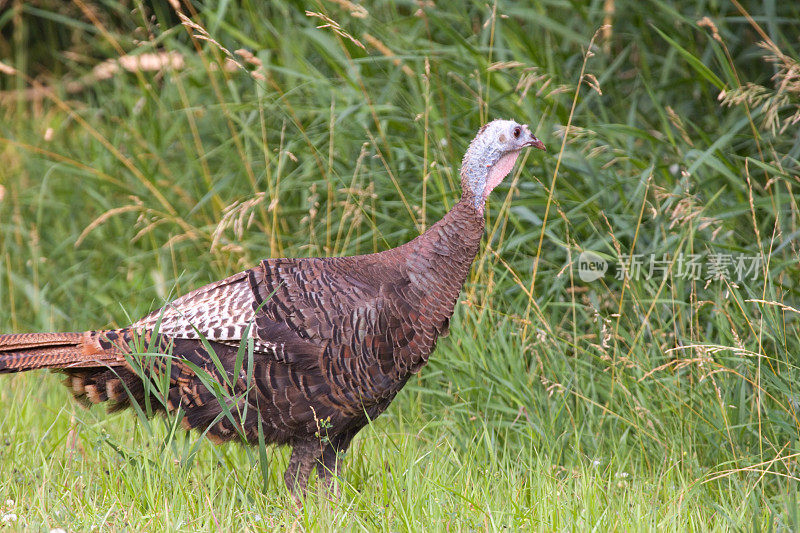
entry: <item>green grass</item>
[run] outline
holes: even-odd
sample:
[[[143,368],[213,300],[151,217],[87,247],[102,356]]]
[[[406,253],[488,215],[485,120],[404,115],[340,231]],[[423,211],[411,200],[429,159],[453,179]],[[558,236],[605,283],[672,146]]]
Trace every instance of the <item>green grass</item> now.
[[[361,433],[348,454],[341,497],[332,502],[312,494],[300,513],[284,490],[282,474],[287,457],[281,450],[271,452],[266,489],[256,455],[237,445],[217,447],[203,440],[191,463],[185,460],[194,450],[198,435],[174,435],[167,424],[142,425],[130,413],[106,414],[98,409],[87,412],[71,405],[67,394],[49,394],[42,404],[36,380],[13,377],[2,398],[14,406],[4,422],[4,434],[17,436],[3,450],[0,467],[11,475],[4,482],[4,499],[13,499],[19,526],[32,529],[63,528],[80,532],[92,529],[211,530],[275,529],[298,525],[304,529],[338,530],[345,529],[391,530],[456,529],[608,529],[614,527],[683,531],[687,529],[728,528],[758,514],[758,503],[733,483],[705,485],[685,476],[686,457],[666,457],[654,472],[642,473],[630,456],[583,457],[566,468],[533,445],[539,438],[530,427],[526,439],[513,443],[499,440],[482,421],[474,423],[475,431],[460,442],[448,425],[420,424],[426,414],[415,409],[397,408]],[[57,379],[47,377],[48,388],[57,388]]]
[[[221,530],[289,528],[311,530],[692,530],[799,529],[800,282],[799,131],[794,121],[800,108],[796,22],[800,9],[791,2],[562,2],[450,3],[372,2],[364,13],[337,2],[197,2],[187,15],[200,26],[187,30],[166,2],[14,2],[0,16],[0,90],[0,331],[86,330],[127,324],[179,294],[253,265],[263,257],[355,254],[381,250],[413,238],[458,199],[458,162],[481,122],[499,117],[529,122],[550,152],[529,153],[489,201],[487,235],[450,329],[421,375],[411,380],[386,414],[357,436],[345,462],[340,499],[311,498],[299,512],[281,482],[287,450],[269,449],[266,470],[256,450],[237,445],[218,447],[173,428],[174,420],[80,409],[54,376],[44,373],[0,377],[0,516],[14,513],[0,529]],[[691,255],[707,268],[719,254],[760,258],[762,264],[745,279],[686,279],[676,258]],[[184,62],[179,70],[120,72],[99,80],[91,69],[108,59],[154,52],[178,53]],[[613,266],[632,253],[665,260],[666,273],[621,281]],[[587,284],[578,277],[577,258],[588,249],[613,264],[604,278]],[[342,34],[333,31],[306,9],[339,23]],[[224,47],[243,66],[226,69]],[[249,49],[261,64],[235,52]]]

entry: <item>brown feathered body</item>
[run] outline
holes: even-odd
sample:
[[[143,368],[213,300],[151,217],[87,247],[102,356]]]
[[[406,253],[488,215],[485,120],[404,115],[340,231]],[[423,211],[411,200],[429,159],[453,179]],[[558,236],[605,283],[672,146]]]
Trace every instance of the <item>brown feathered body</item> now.
[[[379,253],[353,257],[270,259],[253,268],[194,291],[124,329],[109,331],[0,335],[0,373],[45,368],[63,371],[75,397],[89,403],[111,402],[111,408],[126,407],[131,400],[141,403],[155,390],[142,380],[143,372],[153,378],[169,375],[169,386],[164,399],[151,398],[149,404],[171,410],[182,409],[184,427],[204,430],[213,440],[224,441],[240,437],[257,444],[260,430],[266,441],[294,446],[286,481],[293,493],[303,491],[312,468],[319,464],[318,475],[328,477],[336,471],[336,457],[346,449],[353,436],[369,421],[383,412],[411,375],[422,368],[440,336],[446,334],[457,298],[478,249],[484,225],[482,216],[465,197],[420,237],[402,246]],[[214,379],[226,393],[223,403],[209,391],[198,373]],[[252,337],[252,358],[240,354],[240,342]],[[137,357],[130,352],[167,352],[171,357]]]
[[[88,403],[109,402],[113,410],[135,402],[178,413],[186,428],[197,428],[218,442],[235,439],[292,445],[293,451],[284,479],[295,497],[305,490],[310,472],[317,466],[318,475],[328,482],[338,470],[337,459],[363,425],[383,412],[412,375],[424,366],[439,337],[447,332],[457,298],[478,250],[484,226],[483,212],[486,196],[510,171],[523,147],[545,147],[525,126],[512,121],[494,121],[482,127],[461,163],[462,199],[440,220],[419,237],[399,247],[379,253],[353,257],[264,260],[259,266],[191,292],[124,329],[78,333],[44,333],[0,335],[0,373],[50,368],[63,372],[75,397]]]

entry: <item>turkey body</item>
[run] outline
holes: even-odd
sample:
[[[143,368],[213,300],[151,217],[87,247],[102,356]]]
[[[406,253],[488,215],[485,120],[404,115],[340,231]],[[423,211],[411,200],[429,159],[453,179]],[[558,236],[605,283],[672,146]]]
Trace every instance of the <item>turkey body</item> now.
[[[193,291],[123,329],[77,333],[35,333],[0,335],[0,374],[46,368],[63,372],[74,396],[85,403],[108,403],[111,409],[121,409],[134,402],[176,413],[186,428],[196,428],[216,441],[242,439],[253,444],[262,442],[291,445],[293,451],[284,478],[291,493],[300,499],[313,468],[327,485],[338,471],[339,458],[362,427],[383,412],[409,379],[425,365],[440,336],[446,334],[458,296],[477,253],[484,228],[483,212],[487,195],[507,176],[524,147],[545,148],[525,124],[497,119],[483,126],[470,144],[460,167],[462,197],[443,218],[416,239],[396,248],[370,255],[330,258],[268,259],[251,269]]]
[[[169,386],[162,398],[151,398],[149,404],[181,413],[184,427],[205,431],[212,440],[223,441],[242,438],[255,445],[261,434],[266,442],[293,446],[293,453],[284,479],[294,495],[301,495],[315,466],[319,477],[328,482],[337,471],[337,460],[361,428],[384,411],[410,377],[423,367],[441,335],[446,334],[457,298],[478,250],[484,225],[483,215],[463,198],[447,215],[419,237],[399,247],[378,253],[354,257],[268,259],[251,269],[193,291],[123,330],[9,335],[0,336],[0,373],[51,367],[65,373],[73,395],[87,403],[109,402],[112,409],[122,408],[155,392],[141,377],[169,377]],[[133,364],[130,345],[137,342],[153,351],[171,355]],[[222,401],[207,388],[209,378],[225,391]]]

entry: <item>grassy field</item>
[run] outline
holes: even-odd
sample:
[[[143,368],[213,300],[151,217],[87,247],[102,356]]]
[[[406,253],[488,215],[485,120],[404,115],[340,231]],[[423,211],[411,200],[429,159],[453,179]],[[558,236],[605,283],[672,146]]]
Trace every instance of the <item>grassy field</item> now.
[[[125,325],[180,294],[253,265],[265,257],[343,255],[383,250],[417,236],[457,201],[459,158],[481,124],[496,117],[528,122],[550,152],[527,153],[487,206],[487,235],[453,319],[451,334],[383,416],[357,436],[347,456],[338,499],[313,494],[299,511],[283,487],[284,449],[255,450],[234,444],[220,447],[175,428],[176,420],[78,407],[53,373],[0,376],[0,530],[249,530],[671,530],[800,530],[800,339],[800,44],[798,2],[689,1],[377,2],[358,4],[345,0],[181,3],[180,16],[166,1],[10,0],[0,22],[0,332],[77,331]],[[599,279],[584,282],[580,259],[584,251],[609,270]]]

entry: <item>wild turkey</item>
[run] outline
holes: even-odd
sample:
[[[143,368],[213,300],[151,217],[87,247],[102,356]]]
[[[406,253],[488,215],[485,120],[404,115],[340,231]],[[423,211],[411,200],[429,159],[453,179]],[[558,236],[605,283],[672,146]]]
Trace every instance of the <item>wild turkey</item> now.
[[[489,193],[508,175],[523,147],[545,148],[526,125],[498,119],[481,128],[465,155],[461,167],[461,200],[439,221],[414,240],[384,252],[354,257],[267,259],[254,268],[193,291],[124,329],[75,333],[35,333],[0,335],[0,374],[46,368],[63,372],[74,396],[86,403],[110,402],[112,410],[145,401],[171,411],[181,408],[183,426],[205,431],[214,442],[242,438],[255,445],[261,436],[266,442],[293,446],[284,480],[295,499],[304,494],[311,471],[316,467],[321,482],[329,484],[339,470],[338,459],[361,428],[384,411],[408,379],[425,365],[439,337],[446,334],[457,298],[478,250],[484,226],[484,204]],[[249,362],[238,349],[244,336],[251,344]],[[146,380],[169,382],[162,397]],[[164,357],[137,358],[137,350],[172,354]],[[206,386],[225,391],[226,395],[213,394]]]

